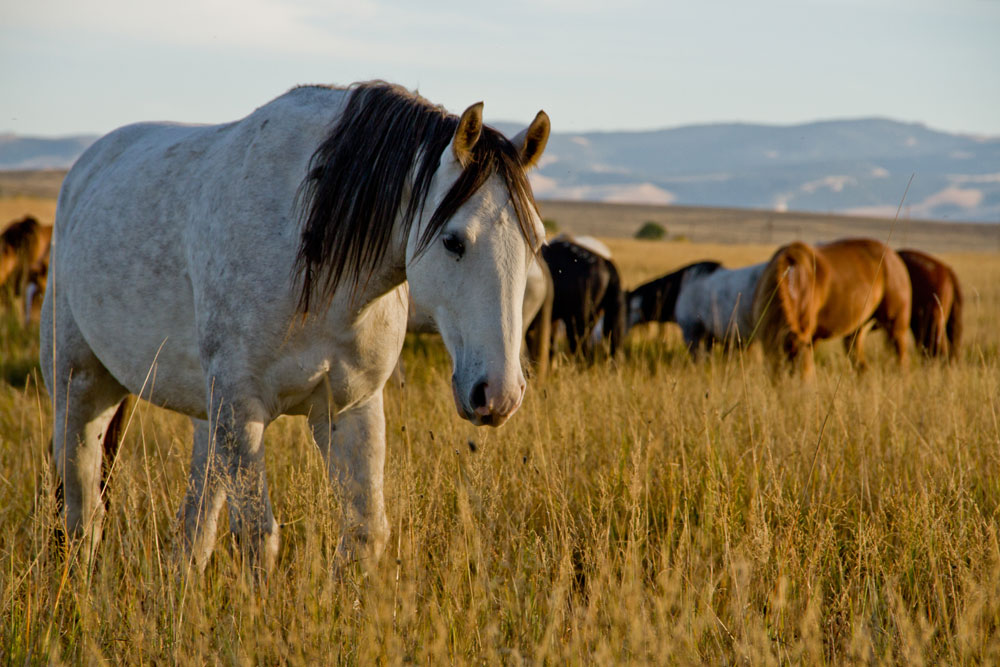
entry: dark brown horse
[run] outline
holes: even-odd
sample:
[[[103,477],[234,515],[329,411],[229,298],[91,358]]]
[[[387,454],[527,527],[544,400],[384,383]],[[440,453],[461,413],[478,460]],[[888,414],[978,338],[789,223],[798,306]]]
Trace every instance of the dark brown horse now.
[[[0,236],[0,289],[7,290],[13,297],[21,297],[29,283],[41,277],[41,283],[36,282],[36,288],[40,285],[44,290],[44,276],[47,272],[49,251],[52,235],[52,227],[40,224],[35,218],[28,216],[23,219],[9,224]]]
[[[912,290],[912,308],[910,326],[917,346],[927,355],[932,357],[947,355],[951,360],[956,357],[961,342],[962,328],[962,294],[958,279],[951,267],[936,258],[917,250],[901,250],[897,252],[908,269]]]
[[[556,322],[564,322],[570,354],[592,359],[595,352],[595,343],[601,340],[607,341],[609,353],[614,356],[624,337],[626,322],[625,296],[617,268],[611,259],[571,239],[558,237],[542,247],[541,254],[549,271],[553,285],[554,295],[551,311],[551,336],[556,336]],[[529,341],[538,336],[536,332],[541,320],[537,317],[529,329]]]
[[[815,341],[831,338],[844,338],[845,349],[852,353],[859,368],[864,366],[864,335],[869,321],[874,320],[886,331],[903,366],[908,358],[907,336],[911,309],[911,291],[909,275],[901,258],[883,243],[868,239],[848,239],[814,247],[797,241],[780,248],[771,259],[758,283],[754,299],[754,320],[759,322],[759,337],[767,354],[776,361],[783,358],[792,363],[800,362],[805,376],[814,374],[813,345]]]

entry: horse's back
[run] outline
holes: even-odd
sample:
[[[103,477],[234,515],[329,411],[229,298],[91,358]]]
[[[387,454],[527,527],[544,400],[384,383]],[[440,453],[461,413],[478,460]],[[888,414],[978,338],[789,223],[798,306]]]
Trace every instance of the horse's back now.
[[[934,299],[949,304],[954,300],[957,290],[957,278],[950,266],[934,257],[920,251],[904,249],[897,252],[904,263],[910,277],[914,295],[914,299]]]
[[[294,304],[290,296],[290,271],[298,241],[294,204],[296,191],[305,176],[312,150],[319,144],[339,106],[338,90],[295,90],[262,107],[240,121],[219,125],[139,124],[123,127],[98,140],[69,171],[60,194],[53,255],[59,305],[53,312],[68,327],[77,327],[91,349],[117,380],[134,393],[139,391],[152,364],[158,361],[157,382],[164,403],[190,414],[203,407],[206,371],[202,366],[205,349],[222,343],[205,339],[205,328],[227,319],[217,336],[249,358],[256,347],[278,348]],[[329,109],[321,110],[323,98],[330,98]]]
[[[845,239],[818,246],[816,252],[824,260],[828,275],[828,288],[823,296],[824,302],[818,314],[818,321],[826,337],[838,337],[852,332],[873,317],[885,325],[905,318],[908,323],[910,315],[910,284],[908,274],[901,258],[883,242],[872,239]]]
[[[182,213],[171,216],[183,219],[183,212],[200,203],[217,201],[220,188],[225,194],[263,186],[266,192],[279,188],[294,192],[304,177],[304,165],[329,128],[329,123],[341,110],[343,94],[342,90],[314,87],[295,89],[262,106],[241,120],[217,125],[200,125],[160,122],[131,124],[113,131],[96,142],[79,158],[67,175],[60,193],[59,209],[71,213],[57,216],[57,225],[78,224],[82,217],[72,213],[81,207],[103,205],[110,212],[116,210],[110,203],[92,204],[93,200],[101,200],[104,193],[116,197],[119,207],[138,199],[146,206],[157,202],[163,209],[151,212],[160,220],[171,217],[166,203],[181,207]]]

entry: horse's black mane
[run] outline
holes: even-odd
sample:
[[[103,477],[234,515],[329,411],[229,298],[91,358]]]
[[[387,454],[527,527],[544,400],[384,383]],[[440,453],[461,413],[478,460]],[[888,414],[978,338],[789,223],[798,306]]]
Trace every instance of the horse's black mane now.
[[[721,263],[716,261],[701,261],[683,267],[675,271],[643,284],[630,292],[633,294],[641,294],[645,292],[658,289],[668,284],[679,283],[680,279],[684,277],[691,277],[710,274],[722,267]]]
[[[328,303],[341,283],[349,283],[354,291],[384,259],[396,219],[400,218],[407,232],[422,211],[433,175],[458,125],[458,117],[399,86],[376,81],[354,85],[343,113],[326,140],[313,153],[307,177],[299,190],[304,204],[304,224],[294,270],[301,279],[299,310],[308,312],[315,296]],[[506,185],[523,235],[534,245],[534,231],[530,221],[535,205],[518,150],[497,130],[484,125],[470,161],[432,215],[419,240],[418,251],[424,250],[458,209],[495,173]]]
[[[713,273],[717,270],[722,267],[722,263],[715,261],[701,261],[682,268],[679,272],[683,273],[690,276],[705,275]]]

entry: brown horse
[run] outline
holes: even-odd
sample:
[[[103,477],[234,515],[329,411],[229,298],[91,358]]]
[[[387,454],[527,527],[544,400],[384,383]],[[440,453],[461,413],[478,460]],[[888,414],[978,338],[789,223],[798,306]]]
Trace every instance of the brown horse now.
[[[40,271],[47,273],[47,263],[52,235],[52,227],[40,224],[35,218],[28,216],[21,220],[10,224],[0,235],[0,288],[9,289],[13,296],[21,297],[33,275],[37,276]]]
[[[960,345],[962,332],[962,295],[958,279],[951,267],[936,258],[917,250],[901,250],[897,252],[908,269],[912,288],[912,309],[910,326],[917,345],[927,356],[947,355],[951,360],[956,357]]]
[[[907,336],[911,307],[911,291],[908,273],[900,257],[883,243],[866,239],[849,239],[813,247],[797,241],[780,248],[771,259],[758,283],[754,299],[754,321],[759,322],[759,337],[765,350],[777,363],[783,357],[793,364],[800,358],[804,376],[814,374],[813,345],[815,341],[831,338],[844,338],[844,345],[860,368],[864,367],[863,344],[868,322],[874,319],[888,334],[903,366],[908,361]]]

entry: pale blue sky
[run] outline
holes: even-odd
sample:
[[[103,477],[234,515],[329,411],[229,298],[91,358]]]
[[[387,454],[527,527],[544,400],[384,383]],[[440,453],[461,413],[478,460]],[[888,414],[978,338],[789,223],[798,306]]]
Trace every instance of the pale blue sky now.
[[[923,122],[936,129],[1000,136],[1000,0],[778,0],[671,2],[660,0],[510,0],[488,4],[442,0],[404,2],[400,0],[160,0],[0,0],[0,132],[48,136],[105,131],[138,120],[233,121],[298,83],[343,83],[376,77],[399,82],[458,113],[470,103],[484,99],[487,121],[529,120],[540,107],[550,113],[556,131],[647,129],[720,121],[742,121],[784,124],[821,119],[876,116]]]

